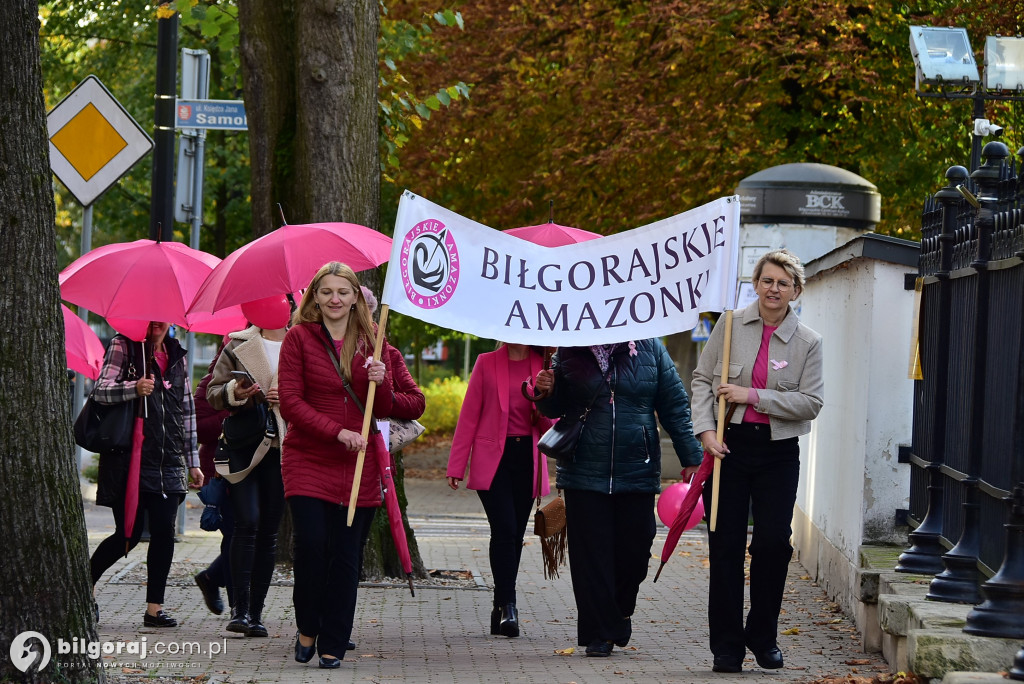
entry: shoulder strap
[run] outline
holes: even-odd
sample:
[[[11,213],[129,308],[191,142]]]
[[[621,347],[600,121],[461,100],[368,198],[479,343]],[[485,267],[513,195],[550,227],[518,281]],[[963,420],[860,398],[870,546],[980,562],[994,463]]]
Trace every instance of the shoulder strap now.
[[[330,336],[326,330],[326,326],[321,325],[327,337],[320,338],[325,347],[332,362],[343,384],[343,386],[356,405],[360,412],[365,414],[366,410],[363,404],[355,394],[350,384],[346,379],[340,366],[340,362],[337,356],[337,353],[332,344],[325,338]],[[374,419],[371,423],[371,431],[377,432],[376,421],[376,417],[373,416]]]

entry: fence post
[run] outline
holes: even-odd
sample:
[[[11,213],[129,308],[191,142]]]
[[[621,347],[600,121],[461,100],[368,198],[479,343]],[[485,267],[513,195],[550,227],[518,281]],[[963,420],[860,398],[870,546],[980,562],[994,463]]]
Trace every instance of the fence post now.
[[[939,601],[975,604],[980,603],[978,559],[980,554],[980,479],[986,397],[987,333],[989,326],[989,272],[994,224],[994,209],[998,203],[998,184],[1008,151],[1003,143],[990,143],[982,150],[986,162],[970,175],[979,189],[974,221],[977,249],[970,265],[976,272],[977,284],[975,292],[975,323],[973,332],[972,385],[967,471],[962,482],[965,488],[965,498],[962,505],[964,523],[960,538],[955,546],[941,558],[946,569],[932,580],[926,598]]]
[[[981,592],[985,599],[983,603],[970,611],[966,619],[965,632],[977,635],[1017,639],[1024,638],[1024,620],[1020,619],[1024,611],[1024,482],[1018,481],[1011,496],[1003,498],[1008,506],[1008,521],[1004,526],[1006,530],[1005,552],[1003,562],[997,573],[982,585]],[[1014,479],[1018,479],[1023,474],[1019,444],[1024,433],[1024,399],[1018,390],[1016,402],[1015,424],[1016,461],[1013,465],[1015,470]],[[1024,648],[1017,655],[1010,673],[1010,679],[1024,680]],[[1018,387],[1024,387],[1020,382],[1024,381],[1024,366],[1018,365]],[[1022,190],[1018,176],[1018,194],[1015,204],[1020,202]],[[1014,256],[1024,259],[1024,249],[1019,249]],[[1018,213],[1016,221],[1021,220]],[[1024,154],[1022,149],[1017,155]]]
[[[943,570],[942,557],[945,550],[940,541],[943,517],[943,478],[941,467],[943,460],[944,438],[941,430],[932,430],[931,434],[922,439],[931,439],[931,459],[924,468],[928,475],[928,507],[925,515],[916,529],[908,535],[912,546],[900,555],[895,571],[919,574],[933,575]],[[939,266],[935,274],[939,313],[938,320],[944,323],[950,320],[951,298],[949,276],[952,269],[952,260],[958,212],[963,199],[956,187],[969,179],[967,168],[954,166],[946,170],[947,186],[939,190],[933,197],[942,204],[942,228],[939,237]],[[925,372],[934,374],[931,382],[936,391],[932,399],[934,420],[939,421],[945,416],[947,400],[949,341],[949,327],[945,326],[940,330],[921,330],[921,338],[926,334],[939,336],[934,362],[924,358]]]

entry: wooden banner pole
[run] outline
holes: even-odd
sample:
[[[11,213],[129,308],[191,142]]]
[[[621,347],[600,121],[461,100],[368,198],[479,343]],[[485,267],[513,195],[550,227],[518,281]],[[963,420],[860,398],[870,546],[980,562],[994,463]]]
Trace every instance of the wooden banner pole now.
[[[366,446],[358,453],[347,516],[347,524],[350,528],[353,523],[358,500],[358,496],[365,459]],[[368,444],[371,422],[373,415],[372,411],[377,383],[372,380],[369,385],[363,418],[362,433],[363,442]],[[389,311],[389,305],[382,304],[373,354],[373,359],[379,361],[381,355],[385,329]]]
[[[733,314],[733,310],[727,310],[725,314],[726,318],[725,322],[722,361],[722,384],[728,383],[729,379],[730,355]],[[709,518],[709,529],[712,533],[716,530],[719,495],[721,464],[721,459],[716,457],[714,462],[712,488],[712,500]],[[726,397],[721,394],[718,398],[717,433],[717,440],[720,445],[724,443],[726,407]]]

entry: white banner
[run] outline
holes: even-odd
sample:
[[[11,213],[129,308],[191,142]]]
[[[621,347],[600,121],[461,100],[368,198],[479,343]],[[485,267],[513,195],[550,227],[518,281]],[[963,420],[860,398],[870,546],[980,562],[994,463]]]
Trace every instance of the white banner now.
[[[406,190],[400,202],[382,301],[395,311],[457,331],[506,342],[550,346],[586,346],[662,336],[695,328],[700,312],[721,311],[734,306],[738,270],[739,202],[736,196],[723,198],[656,223],[581,243],[552,248],[540,246],[469,220]]]

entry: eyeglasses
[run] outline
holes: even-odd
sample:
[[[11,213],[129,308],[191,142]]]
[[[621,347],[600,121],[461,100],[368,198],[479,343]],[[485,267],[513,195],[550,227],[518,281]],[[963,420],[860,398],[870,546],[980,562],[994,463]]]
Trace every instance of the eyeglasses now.
[[[759,282],[765,289],[769,290],[776,286],[780,292],[785,292],[790,290],[793,286],[792,282],[785,280],[778,280],[768,277],[762,277]]]

